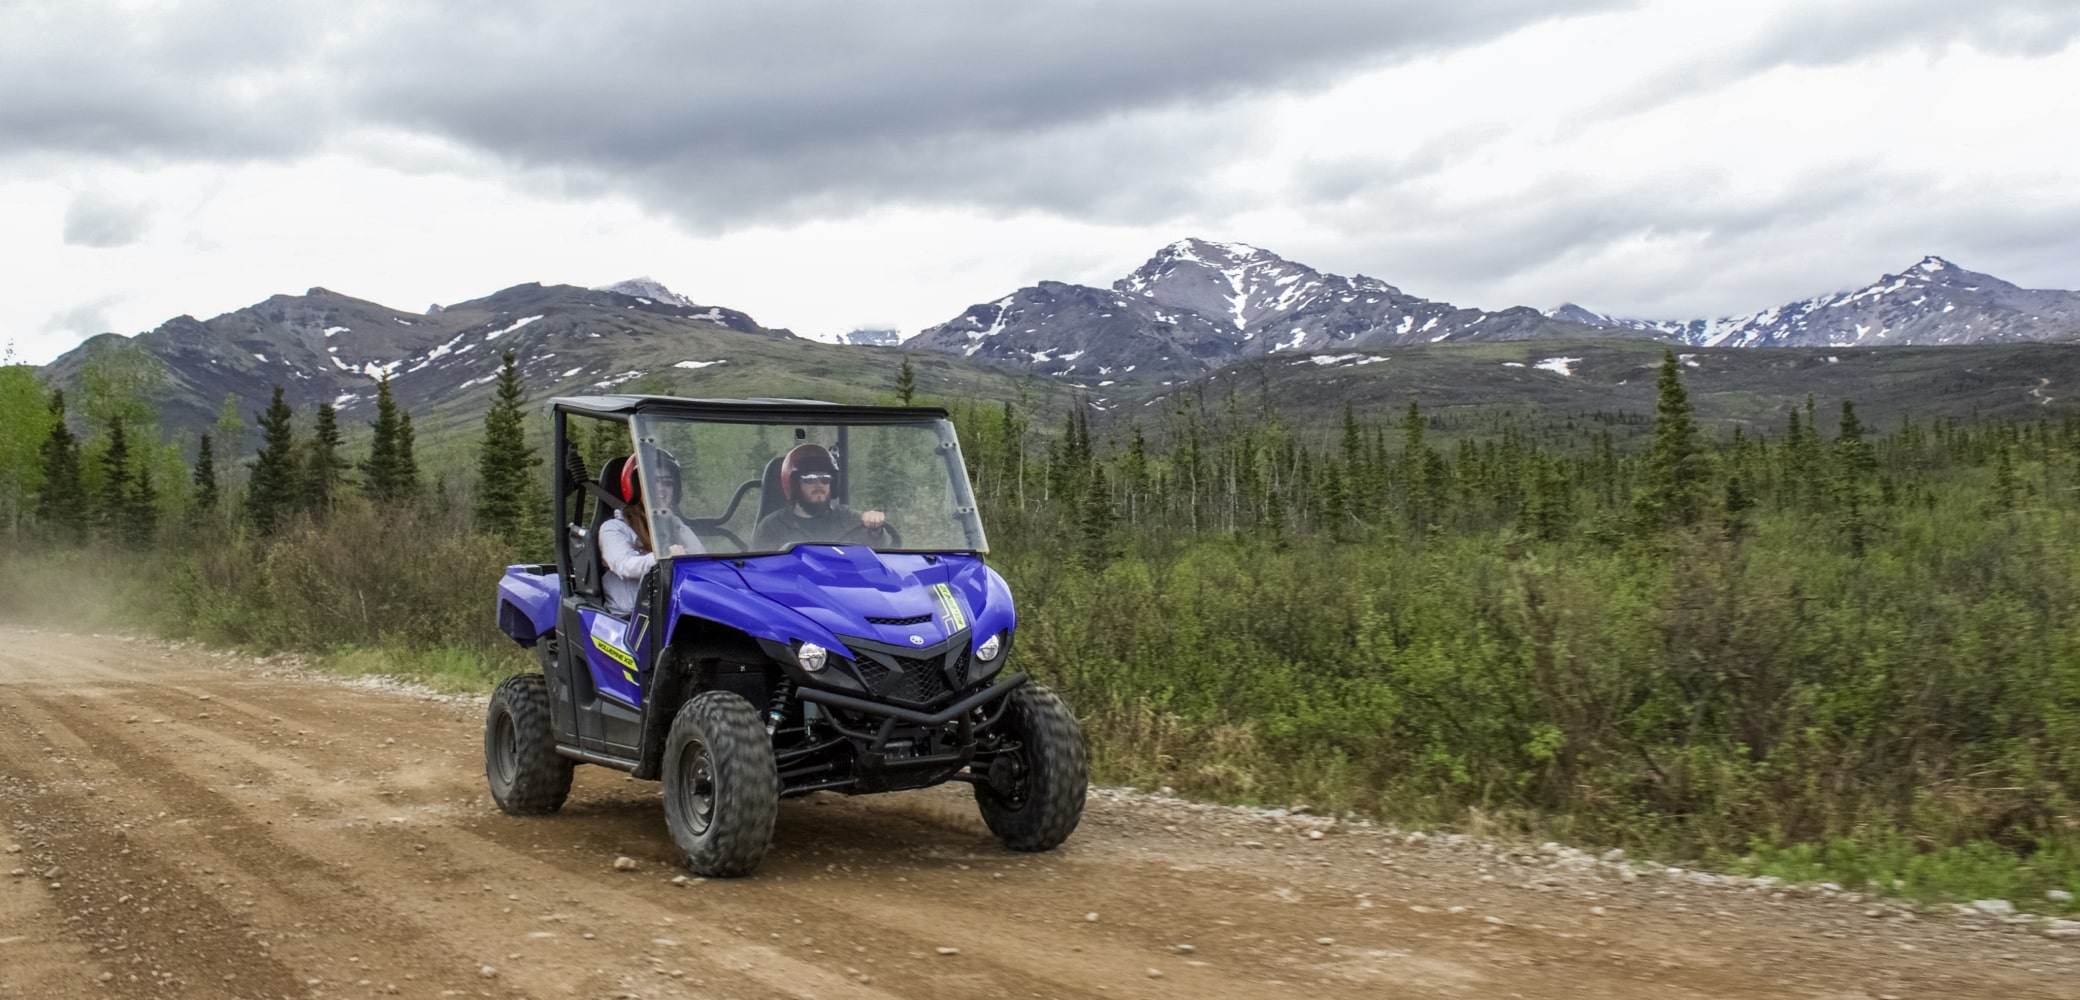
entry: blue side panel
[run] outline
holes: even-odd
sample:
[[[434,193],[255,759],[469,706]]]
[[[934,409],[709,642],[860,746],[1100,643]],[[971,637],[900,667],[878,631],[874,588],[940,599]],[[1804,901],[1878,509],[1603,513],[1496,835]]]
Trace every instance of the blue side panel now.
[[[502,631],[523,646],[532,647],[541,635],[554,629],[559,591],[559,578],[551,574],[536,575],[519,566],[508,567],[498,586],[498,623]]]
[[[637,664],[641,663],[627,647],[628,624],[608,615],[593,610],[581,610],[579,616],[586,633],[584,650],[595,686],[603,694],[632,707],[639,704],[641,686]]]

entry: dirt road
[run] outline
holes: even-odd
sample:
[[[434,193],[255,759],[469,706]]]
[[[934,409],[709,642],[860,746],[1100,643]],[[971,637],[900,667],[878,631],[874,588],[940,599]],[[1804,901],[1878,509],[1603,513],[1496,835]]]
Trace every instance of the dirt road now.
[[[2048,939],[2022,923],[1925,916],[1851,897],[1698,881],[1577,856],[1395,835],[1373,828],[1099,793],[1066,847],[1040,857],[1008,854],[988,838],[962,789],[856,799],[825,795],[784,803],[772,852],[756,877],[737,881],[678,880],[654,785],[583,767],[570,804],[556,817],[517,820],[494,811],[483,788],[479,703],[340,683],[287,668],[138,641],[0,629],[0,851],[0,945],[0,997],[1192,997],[2080,997],[2080,941]]]

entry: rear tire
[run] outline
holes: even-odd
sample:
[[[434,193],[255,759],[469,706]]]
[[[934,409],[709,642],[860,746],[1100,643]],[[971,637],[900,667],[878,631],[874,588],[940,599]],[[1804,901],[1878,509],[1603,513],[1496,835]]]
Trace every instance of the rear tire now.
[[[780,782],[770,740],[753,706],[737,694],[708,690],[688,700],[674,717],[664,750],[662,779],[665,817],[672,836],[693,872],[709,877],[739,877],[756,869],[769,847],[778,809]]]
[[[976,783],[973,789],[986,825],[1008,848],[1030,853],[1051,850],[1066,840],[1079,823],[1088,788],[1088,760],[1079,725],[1061,698],[1045,686],[1029,685],[1012,691],[1000,726],[1005,737],[1019,744],[1019,749],[1000,754],[990,768],[995,771],[1009,761],[1007,778]]]
[[[573,762],[557,753],[545,676],[531,673],[510,676],[497,687],[489,701],[485,734],[486,777],[494,800],[501,810],[512,815],[539,815],[557,812],[567,800],[573,777]]]

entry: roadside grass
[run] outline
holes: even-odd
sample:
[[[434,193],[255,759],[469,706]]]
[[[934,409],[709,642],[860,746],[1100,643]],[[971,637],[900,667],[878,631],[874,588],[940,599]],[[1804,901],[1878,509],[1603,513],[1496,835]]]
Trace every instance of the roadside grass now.
[[[1745,857],[1720,859],[1723,869],[1749,875],[1770,875],[1788,882],[1832,882],[1850,890],[1868,891],[1926,902],[1996,899],[2011,901],[2020,911],[2036,913],[2080,913],[2080,858],[2062,844],[2033,845],[2027,854],[1984,841],[1930,851],[1898,831],[1879,831],[1857,838],[1839,838],[1826,843],[1774,844],[1759,841]],[[2063,902],[2055,901],[2047,894],[2059,891],[2069,894]]]
[[[439,647],[417,650],[394,647],[364,647],[348,646],[335,649],[317,657],[317,665],[326,672],[349,677],[371,676],[389,678],[422,686],[444,694],[488,694],[505,676],[534,669],[532,659],[523,655],[503,655],[455,647]]]

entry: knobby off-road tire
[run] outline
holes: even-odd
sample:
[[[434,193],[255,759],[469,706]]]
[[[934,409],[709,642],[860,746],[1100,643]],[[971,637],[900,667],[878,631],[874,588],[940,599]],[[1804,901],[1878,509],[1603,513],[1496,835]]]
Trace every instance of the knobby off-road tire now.
[[[685,702],[672,722],[664,752],[662,780],[665,817],[671,834],[693,872],[709,877],[734,877],[748,874],[758,866],[768,848],[778,809],[780,782],[770,741],[755,709],[738,694],[708,690]]]
[[[512,815],[539,815],[557,812],[567,800],[573,777],[573,761],[557,754],[545,677],[539,674],[520,674],[507,678],[495,690],[489,702],[485,732],[486,775],[492,795],[500,809]]]
[[[1088,789],[1088,757],[1078,723],[1060,697],[1045,686],[1029,685],[1012,691],[1004,718],[998,724],[1005,737],[1021,745],[1012,755],[1020,771],[1017,793],[1002,796],[988,781],[974,785],[980,812],[987,826],[1010,850],[1030,852],[1050,850],[1064,842],[1078,825]]]

